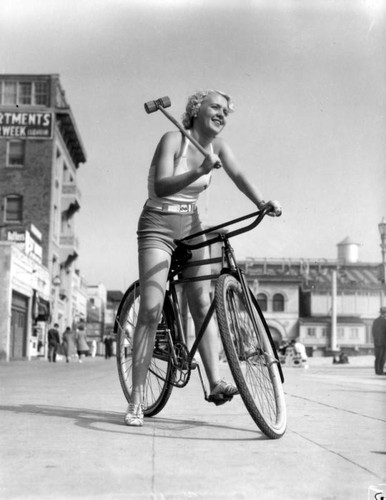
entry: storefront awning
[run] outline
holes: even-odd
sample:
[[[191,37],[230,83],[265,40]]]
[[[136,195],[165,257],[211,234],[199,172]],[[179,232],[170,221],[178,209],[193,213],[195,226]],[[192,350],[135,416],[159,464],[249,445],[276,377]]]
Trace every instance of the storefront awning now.
[[[41,298],[36,290],[34,290],[33,295],[33,300],[32,315],[34,322],[43,321],[45,322],[50,320],[50,303],[44,299]]]

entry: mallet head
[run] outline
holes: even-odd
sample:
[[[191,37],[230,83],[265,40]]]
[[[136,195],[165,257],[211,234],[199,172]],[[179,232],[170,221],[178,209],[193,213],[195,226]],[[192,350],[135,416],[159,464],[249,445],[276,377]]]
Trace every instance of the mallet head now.
[[[169,97],[165,96],[156,100],[150,101],[145,103],[144,106],[147,113],[152,113],[156,111],[161,107],[166,108],[171,106],[171,102]]]

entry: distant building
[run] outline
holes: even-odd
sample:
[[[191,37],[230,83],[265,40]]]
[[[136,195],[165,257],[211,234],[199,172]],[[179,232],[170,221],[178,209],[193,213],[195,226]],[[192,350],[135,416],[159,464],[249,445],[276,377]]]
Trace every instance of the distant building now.
[[[87,336],[90,340],[94,339],[101,342],[105,333],[105,322],[107,298],[107,292],[105,287],[102,283],[97,285],[89,285],[87,288]]]
[[[107,333],[113,333],[115,319],[118,309],[120,303],[123,297],[123,292],[116,290],[108,290],[107,293],[107,301],[105,321],[105,328]]]
[[[24,234],[19,231],[18,242],[6,241],[0,241],[0,261],[1,265],[0,280],[0,361],[8,361],[12,359],[29,359],[40,354],[44,354],[46,327],[47,322],[50,316],[50,282],[48,270],[41,262],[41,249],[37,242],[33,242],[33,254],[29,244],[32,240],[30,231],[26,230]]]
[[[378,315],[380,306],[381,286],[379,275],[379,264],[359,262],[358,244],[347,238],[338,244],[338,256],[337,260],[317,259],[259,259],[249,258],[242,262],[249,283],[266,318],[276,345],[297,337],[306,346],[308,354],[315,356],[327,355],[341,348],[350,353],[367,353],[372,352],[371,324]]]
[[[41,281],[35,281],[36,271],[32,265],[26,265],[23,281],[29,285],[23,288],[19,283],[21,274],[15,271],[13,256],[24,261],[19,252],[9,250],[2,244],[3,250],[0,254],[1,264],[10,278],[7,282],[6,295],[0,295],[0,310],[5,311],[8,323],[12,326],[20,316],[22,308],[26,331],[22,333],[24,346],[15,357],[11,348],[12,342],[20,342],[20,333],[10,327],[0,330],[0,358],[28,357],[33,352],[30,347],[35,321],[30,322],[33,300],[39,294],[41,307],[47,301],[49,312],[41,326],[44,341],[49,319],[58,322],[62,332],[66,326],[72,326],[86,316],[86,286],[75,266],[78,255],[78,240],[75,233],[74,216],[80,208],[81,197],[76,178],[79,166],[86,161],[86,152],[58,75],[54,74],[44,75],[0,74],[0,200],[2,209],[0,215],[0,241],[12,245],[23,244],[28,260],[32,257],[36,248],[40,248],[39,263],[48,275],[43,288]],[[28,246],[31,240],[37,244],[34,251]]]

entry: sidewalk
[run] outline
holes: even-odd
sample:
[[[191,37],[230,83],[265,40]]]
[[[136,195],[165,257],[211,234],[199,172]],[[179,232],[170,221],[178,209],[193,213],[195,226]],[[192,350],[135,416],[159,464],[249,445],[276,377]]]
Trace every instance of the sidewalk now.
[[[288,415],[288,430],[281,440],[268,440],[256,427],[239,398],[218,408],[204,401],[197,374],[193,372],[191,380],[185,389],[175,389],[165,409],[158,416],[145,420],[144,428],[130,428],[123,425],[123,414],[126,405],[118,380],[114,359],[94,358],[81,363],[50,363],[41,361],[0,364],[0,499],[20,499],[181,500],[191,499],[220,500],[261,500],[282,499],[359,500],[367,499],[369,487],[386,481],[385,441],[386,378],[376,378],[369,367],[348,365],[311,366],[307,369],[285,369],[285,386]]]
[[[344,365],[338,364],[333,364],[333,357],[309,357],[308,362],[309,366],[313,366],[318,367],[322,366],[325,367],[333,366],[334,368],[351,367],[369,367],[373,368],[374,364],[374,355],[365,355],[363,356],[349,356],[349,364]]]

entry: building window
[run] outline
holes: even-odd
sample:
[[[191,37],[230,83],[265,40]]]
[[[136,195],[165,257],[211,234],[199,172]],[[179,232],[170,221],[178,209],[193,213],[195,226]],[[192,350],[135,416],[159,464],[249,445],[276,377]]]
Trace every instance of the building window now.
[[[275,294],[273,297],[273,311],[276,312],[280,312],[284,311],[284,296],[281,294]]]
[[[344,328],[342,327],[338,327],[337,330],[337,338],[343,339],[345,337],[344,332]]]
[[[4,222],[22,222],[23,197],[16,195],[10,195],[5,198],[5,211]]]
[[[71,236],[73,233],[72,221],[68,218],[67,211],[61,213],[61,215],[60,234],[63,236]]]
[[[21,82],[14,81],[0,81],[0,105],[17,105],[24,106],[34,105],[38,106],[44,105],[44,106],[48,105],[48,85],[46,81],[19,81]]]
[[[5,105],[9,105],[16,104],[17,88],[17,82],[8,81],[7,82],[3,82],[3,85],[0,84],[1,98],[0,100],[1,104]]]
[[[63,175],[62,180],[64,184],[70,184],[74,182],[74,178],[68,166],[64,163],[63,168]]]
[[[53,211],[53,234],[54,238],[57,242],[58,239],[59,233],[59,220],[58,207],[55,205],[54,204]]]
[[[8,145],[7,166],[24,166],[25,162],[25,141],[19,140],[14,141],[8,141]]]
[[[350,339],[359,339],[359,329],[355,327],[354,327],[350,329]]]
[[[30,82],[20,82],[19,85],[19,95],[18,104],[23,105],[31,105],[32,103],[32,83]]]
[[[326,337],[327,335],[327,329],[326,327],[322,327],[321,330],[321,337]]]
[[[67,182],[68,174],[68,168],[66,164],[64,164],[63,167],[63,174],[62,179],[63,183],[66,183]]]
[[[48,98],[47,100],[48,95],[47,82],[41,81],[39,82],[35,82],[35,103],[36,105],[40,105],[47,106],[48,104]]]
[[[257,301],[262,311],[267,311],[268,307],[268,302],[267,297],[268,296],[263,293],[259,293],[257,296]]]
[[[316,328],[314,327],[308,327],[307,330],[307,336],[310,337],[316,337]]]

